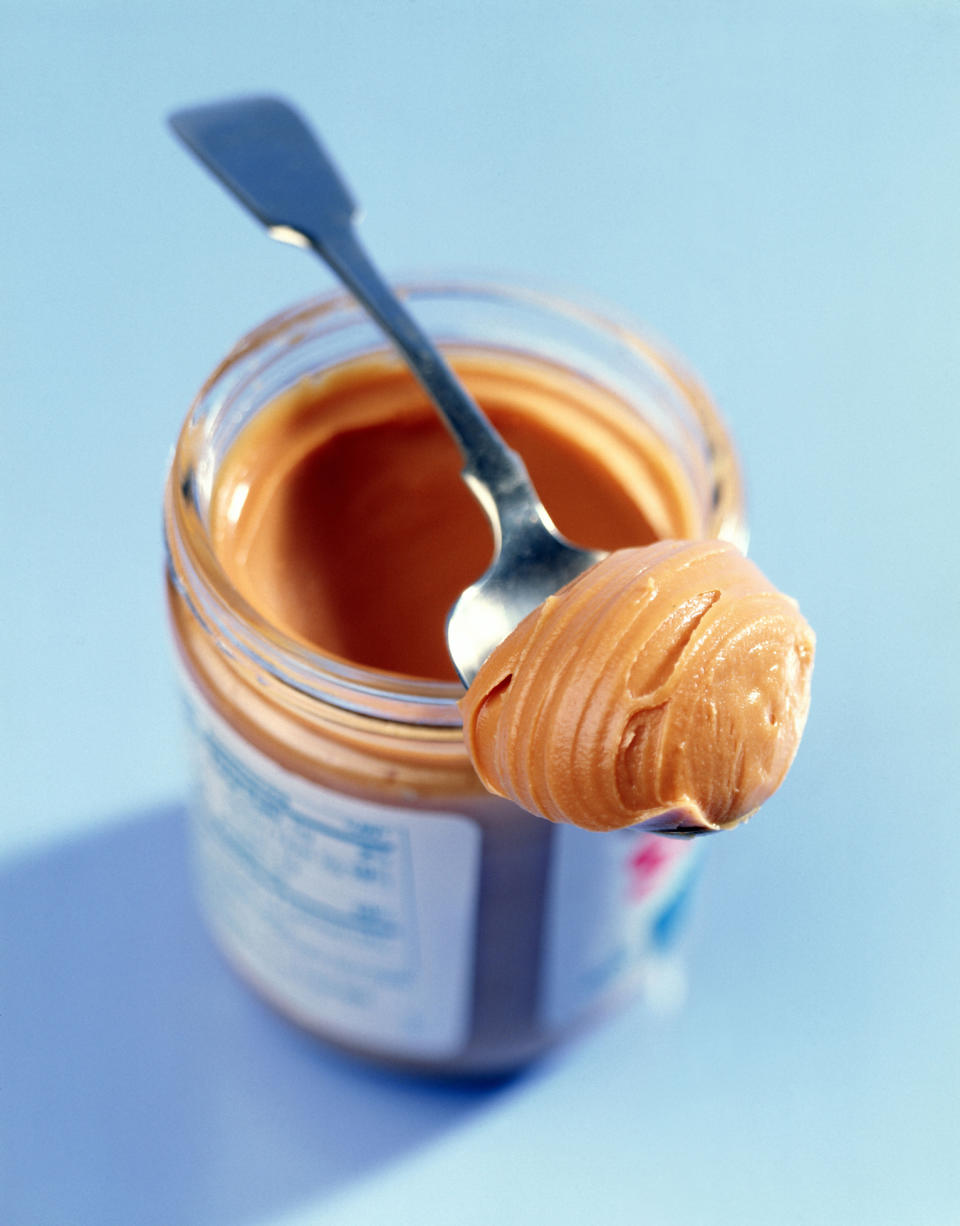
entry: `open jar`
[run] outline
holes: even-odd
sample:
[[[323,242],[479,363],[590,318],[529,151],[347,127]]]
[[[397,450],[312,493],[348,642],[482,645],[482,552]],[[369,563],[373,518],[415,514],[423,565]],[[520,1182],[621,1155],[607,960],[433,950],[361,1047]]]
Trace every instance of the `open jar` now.
[[[288,1016],[340,1047],[395,1065],[442,1073],[496,1073],[515,1068],[655,982],[668,966],[701,846],[635,830],[599,834],[553,825],[483,791],[463,745],[457,700],[463,693],[442,648],[442,613],[483,567],[492,547],[485,518],[458,480],[459,460],[425,397],[355,302],[339,294],[283,312],[242,339],[204,386],[180,433],[165,493],[168,598],[194,758],[192,833],[199,894],[214,936],[239,973]],[[723,537],[743,547],[746,531],[741,482],[731,440],[706,394],[674,358],[629,328],[564,301],[526,290],[456,283],[411,285],[400,291],[498,428],[521,454],[558,528],[579,544],[608,549],[664,537]],[[278,542],[294,553],[278,562]]]

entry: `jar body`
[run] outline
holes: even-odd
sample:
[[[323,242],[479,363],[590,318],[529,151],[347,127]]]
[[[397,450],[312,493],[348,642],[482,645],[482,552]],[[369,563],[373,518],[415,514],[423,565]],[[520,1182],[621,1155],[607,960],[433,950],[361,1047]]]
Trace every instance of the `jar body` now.
[[[502,1072],[524,1063],[640,991],[671,982],[673,943],[702,847],[634,830],[601,835],[547,823],[482,790],[460,737],[456,685],[363,669],[293,642],[247,605],[227,579],[210,544],[209,507],[219,464],[237,434],[296,380],[379,350],[383,344],[353,305],[336,297],[289,312],[245,338],[206,385],[183,428],[167,487],[165,517],[171,621],[183,683],[196,781],[191,817],[198,888],[213,933],[236,969],[278,1008],[327,1040],[372,1058],[415,1069],[456,1074]],[[655,431],[686,482],[680,535],[725,536],[742,544],[745,531],[737,466],[722,424],[699,388],[658,350],[618,326],[551,299],[491,287],[427,286],[410,291],[415,309],[440,342],[557,363],[610,392],[618,448]]]

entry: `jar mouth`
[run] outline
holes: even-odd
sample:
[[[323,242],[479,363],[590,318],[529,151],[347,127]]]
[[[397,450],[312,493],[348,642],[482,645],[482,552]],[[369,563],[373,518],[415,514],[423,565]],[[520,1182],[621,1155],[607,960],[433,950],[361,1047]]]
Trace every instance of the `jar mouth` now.
[[[434,680],[362,665],[309,645],[283,632],[247,601],[228,576],[211,544],[207,516],[218,460],[248,420],[298,378],[339,362],[375,353],[393,353],[390,345],[349,294],[339,291],[300,302],[272,316],[242,337],[202,386],[181,429],[168,475],[164,520],[168,571],[172,584],[224,655],[249,674],[259,687],[299,697],[304,714],[322,702],[353,714],[405,724],[460,728],[458,701],[465,691],[459,681]],[[473,342],[493,350],[504,348],[534,358],[547,356],[608,385],[642,373],[675,411],[682,410],[689,418],[688,427],[699,432],[711,488],[704,514],[706,533],[746,546],[740,469],[726,427],[701,385],[659,341],[610,315],[536,289],[450,278],[442,281],[409,281],[395,287],[440,346]],[[426,307],[463,316],[458,326],[433,325],[421,314]],[[523,343],[512,315],[526,320],[528,339]],[[492,328],[489,319],[496,311],[505,317],[500,328]],[[473,314],[484,335],[471,333]],[[303,360],[291,368],[291,356],[300,353]]]

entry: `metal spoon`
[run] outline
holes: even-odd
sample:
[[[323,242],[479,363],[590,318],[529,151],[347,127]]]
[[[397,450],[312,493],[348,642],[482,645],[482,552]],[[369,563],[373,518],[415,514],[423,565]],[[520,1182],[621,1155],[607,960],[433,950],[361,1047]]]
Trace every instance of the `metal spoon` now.
[[[495,551],[490,569],[453,604],[446,627],[448,649],[461,680],[469,686],[486,657],[533,608],[604,555],[573,546],[559,534],[534,490],[521,458],[503,442],[431,341],[375,269],[357,239],[352,224],[357,208],[335,167],[300,115],[282,100],[271,97],[246,97],[180,110],[170,117],[171,128],[276,239],[314,250],[323,259],[396,345],[442,416],[465,458],[462,476],[487,515],[494,533]]]
[[[495,551],[491,566],[452,606],[446,628],[448,650],[461,680],[469,687],[484,660],[529,611],[605,555],[575,547],[558,533],[535,491],[520,457],[506,446],[431,341],[375,269],[357,239],[352,224],[358,208],[329,157],[299,114],[284,101],[271,97],[246,97],[182,110],[170,116],[170,125],[181,139],[277,240],[311,249],[323,259],[396,345],[443,418],[464,457],[462,476],[484,510],[494,531]],[[707,832],[699,827],[659,828],[658,834],[687,838]]]

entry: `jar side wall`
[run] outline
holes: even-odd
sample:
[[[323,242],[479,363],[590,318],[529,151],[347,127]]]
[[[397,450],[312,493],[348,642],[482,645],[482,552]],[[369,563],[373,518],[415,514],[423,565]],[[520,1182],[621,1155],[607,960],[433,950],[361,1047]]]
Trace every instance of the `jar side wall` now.
[[[338,298],[290,310],[245,338],[207,385],[184,426],[167,489],[165,509],[170,617],[181,669],[217,718],[248,746],[303,784],[337,793],[347,810],[358,801],[397,810],[398,829],[449,830],[451,820],[465,822],[478,838],[474,895],[456,911],[460,924],[476,924],[468,972],[465,1040],[457,1051],[420,1058],[324,1026],[322,1012],[301,1009],[297,995],[263,973],[213,903],[206,908],[219,941],[241,974],[287,1015],[337,1045],[400,1068],[454,1074],[503,1072],[528,1061],[641,991],[647,960],[660,956],[658,925],[685,889],[681,862],[646,849],[666,842],[635,830],[622,839],[580,844],[582,832],[551,825],[484,791],[470,763],[459,727],[458,686],[376,673],[296,648],[242,603],[218,569],[204,532],[217,465],[237,432],[287,380],[309,374],[307,368],[379,341],[347,300]],[[729,536],[742,526],[742,503],[735,457],[724,427],[705,394],[651,350],[640,382],[675,420],[676,445],[697,492],[705,532]],[[536,330],[530,321],[522,345],[512,321],[543,312],[545,299],[491,289],[443,334],[450,345],[475,337],[480,321],[509,301],[511,344],[536,353]],[[257,889],[271,879],[280,894],[315,870],[281,852],[284,825],[263,821],[263,853],[246,878],[235,874],[232,889]],[[410,290],[438,326],[470,291],[461,286]],[[595,921],[605,954],[601,964],[592,962],[592,938],[581,947],[581,907],[593,889],[601,909]],[[578,973],[583,986],[551,986],[551,969],[570,939],[582,960]],[[222,853],[204,842],[207,820],[194,816],[194,830],[206,872],[227,873]],[[598,326],[595,317],[574,311],[548,342],[560,346],[570,324]],[[333,339],[322,358],[305,343],[316,329],[330,329]],[[639,864],[654,867],[641,892],[634,874]],[[578,362],[564,338],[565,361]],[[490,332],[480,340],[508,342]],[[238,861],[229,872],[247,872]],[[270,373],[260,372],[266,354]]]
[[[215,709],[239,734],[290,770],[310,780],[368,798],[394,797],[402,801],[414,796],[428,808],[431,796],[438,805],[451,796],[484,798],[488,795],[480,784],[466,754],[459,728],[420,726],[353,715],[337,708],[317,709],[314,703],[306,702],[301,713],[280,686],[261,684],[244,659],[232,658],[210,642],[208,635],[168,576],[167,601],[179,662]]]
[[[281,872],[320,880],[306,858],[300,869],[272,867],[289,859],[276,848],[284,829],[253,836],[257,868],[247,852],[238,860],[211,835],[211,803],[214,826],[226,822],[229,842],[248,842],[240,816],[228,816],[222,797],[194,804],[191,821],[201,903],[218,942],[237,972],[280,1011],[328,1042],[392,1067],[451,1074],[490,1074],[518,1068],[563,1038],[567,1029],[546,1024],[541,1009],[545,893],[556,829],[483,790],[464,755],[460,738],[438,746],[436,732],[411,744],[411,759],[398,764],[395,742],[387,755],[384,734],[358,728],[354,738],[342,727],[294,726],[284,712],[274,712],[277,723],[265,737],[265,703],[255,700],[244,717],[240,681],[211,652],[195,652],[200,628],[190,624],[190,611],[170,583],[168,597],[181,670],[188,678],[184,690],[195,689],[240,739],[298,778],[372,807],[363,822],[376,821],[384,805],[416,817],[420,839],[430,841],[433,820],[442,836],[453,814],[476,831],[479,839],[474,901],[463,900],[473,918],[475,935],[468,958],[467,1008],[462,1045],[449,1054],[406,1054],[368,1039],[351,1042],[340,1029],[324,1024],[324,1008],[303,999],[295,971],[279,972],[264,953],[263,939],[246,935],[245,908],[264,907],[264,920],[253,924],[259,930],[277,903],[257,900],[256,878]],[[458,889],[455,865],[446,865],[451,889]],[[282,897],[289,889],[281,879],[273,889]],[[225,880],[233,903],[222,901]],[[298,856],[307,857],[306,848],[297,840]],[[201,732],[210,753],[210,732]]]

